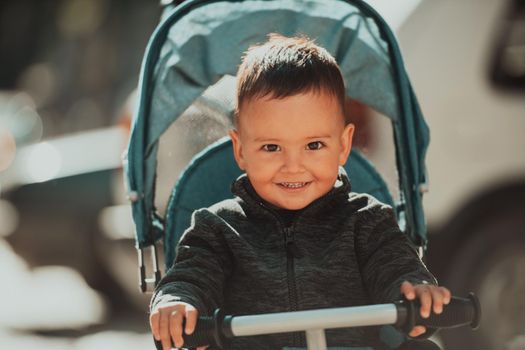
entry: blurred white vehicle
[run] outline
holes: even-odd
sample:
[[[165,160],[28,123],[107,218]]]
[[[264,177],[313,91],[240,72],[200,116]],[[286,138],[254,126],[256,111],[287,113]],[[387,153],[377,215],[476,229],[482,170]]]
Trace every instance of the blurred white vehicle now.
[[[442,332],[446,349],[525,349],[525,217],[525,101],[525,2],[517,0],[444,0],[440,1],[426,0],[419,6],[398,33],[407,68],[431,132],[431,139],[427,159],[430,187],[423,200],[430,232],[428,256],[429,265],[440,281],[458,295],[470,290],[476,291],[482,305],[483,317],[480,329],[472,333],[460,329]]]

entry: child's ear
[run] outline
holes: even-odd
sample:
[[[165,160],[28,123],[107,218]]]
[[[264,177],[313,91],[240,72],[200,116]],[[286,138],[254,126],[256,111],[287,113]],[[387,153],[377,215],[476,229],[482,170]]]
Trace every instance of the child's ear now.
[[[342,134],[341,137],[341,150],[339,160],[339,165],[343,165],[346,163],[350,153],[352,146],[353,135],[354,133],[355,128],[353,124],[348,124],[344,129]]]
[[[244,170],[244,161],[242,151],[242,147],[239,134],[237,130],[229,130],[229,135],[232,141],[233,151],[234,157],[238,165],[241,170]]]

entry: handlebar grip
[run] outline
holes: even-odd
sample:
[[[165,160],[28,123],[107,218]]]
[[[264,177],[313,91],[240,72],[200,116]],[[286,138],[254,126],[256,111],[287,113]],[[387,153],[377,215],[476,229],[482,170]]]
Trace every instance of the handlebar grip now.
[[[213,317],[199,317],[197,323],[196,327],[193,333],[189,335],[183,333],[184,344],[184,348],[195,348],[199,346],[212,345],[221,348],[225,348],[227,343],[227,337],[232,337],[231,328],[231,324],[232,316],[225,316],[223,311],[220,309],[216,309],[214,313]]]
[[[422,318],[419,312],[416,312],[416,318],[415,323],[418,325],[422,325],[437,328],[452,328],[469,325],[474,329],[478,327],[479,325],[481,314],[480,305],[476,296],[472,293],[470,293],[468,298],[452,297],[450,302],[448,305],[444,305],[443,312],[439,314],[432,313],[428,318]]]
[[[183,344],[184,348],[194,348],[205,345],[214,344],[214,338],[213,334],[214,330],[214,321],[213,317],[199,317],[197,323],[196,327],[193,333],[188,335],[188,334],[183,333],[183,338],[184,342]],[[162,344],[160,341],[154,340],[157,350],[162,350]],[[182,330],[186,329],[185,328],[185,322],[183,322]]]
[[[479,301],[473,293],[470,293],[468,298],[452,297],[450,303],[444,306],[441,314],[432,313],[427,319],[420,316],[420,303],[417,301],[404,301],[403,303],[406,307],[406,318],[402,327],[404,331],[408,333],[415,325],[421,325],[436,328],[453,328],[468,325],[475,329],[479,326],[481,315],[481,310]]]
[[[195,330],[192,334],[187,334],[183,333],[183,348],[194,348],[207,345],[218,346],[219,348],[223,348],[226,342],[225,334],[227,335],[231,333],[228,328],[231,324],[231,316],[225,317],[223,313],[220,309],[217,309],[212,317],[206,316],[202,316],[198,318]],[[154,340],[157,350],[162,350],[162,344],[160,341]],[[185,322],[183,322],[182,329],[185,329]]]
[[[200,346],[211,345],[215,344],[214,338],[215,326],[215,322],[213,317],[199,317],[194,332],[191,334],[183,334],[184,344],[183,343],[184,348],[195,348]]]

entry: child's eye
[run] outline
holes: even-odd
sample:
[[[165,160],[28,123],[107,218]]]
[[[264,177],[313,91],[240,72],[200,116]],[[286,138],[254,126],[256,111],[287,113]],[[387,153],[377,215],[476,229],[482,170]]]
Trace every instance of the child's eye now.
[[[318,150],[324,147],[325,146],[323,142],[319,141],[315,141],[307,144],[307,149],[310,150]]]
[[[275,152],[280,150],[280,147],[278,145],[274,144],[266,144],[262,146],[262,149],[267,152]]]

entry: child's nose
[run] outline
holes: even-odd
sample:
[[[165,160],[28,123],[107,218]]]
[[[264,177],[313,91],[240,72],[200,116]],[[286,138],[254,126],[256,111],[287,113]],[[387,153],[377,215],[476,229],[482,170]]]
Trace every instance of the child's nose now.
[[[302,155],[298,152],[286,152],[282,171],[292,173],[301,172],[303,169]]]

